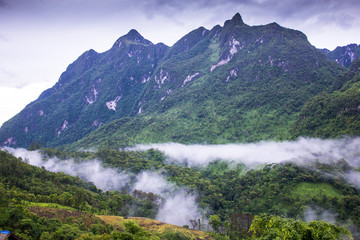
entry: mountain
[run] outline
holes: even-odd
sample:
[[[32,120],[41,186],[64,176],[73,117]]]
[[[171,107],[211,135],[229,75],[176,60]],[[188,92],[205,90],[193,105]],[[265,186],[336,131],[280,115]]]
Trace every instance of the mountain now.
[[[314,136],[326,138],[332,138],[347,135],[352,136],[356,136],[360,135],[360,63],[360,59],[353,62],[349,71],[339,76],[337,81],[335,81],[333,86],[334,91],[321,93],[310,100],[305,104],[296,123],[293,128],[293,130],[295,137],[302,136]]]
[[[164,55],[168,47],[163,44],[155,45],[145,39],[135,30],[131,30],[130,32],[116,41],[110,50],[100,54],[92,50],[85,52],[61,74],[58,82],[51,88],[42,93],[38,99],[30,104],[10,121],[4,124],[1,130],[3,136],[10,134],[3,142],[13,143],[17,146],[27,146],[31,143],[35,142],[50,146],[72,142],[84,136],[104,123],[115,119],[134,114],[138,98],[159,61]]]
[[[360,58],[360,45],[354,44],[349,44],[349,45],[341,47],[337,47],[335,50],[331,51],[327,49],[323,49],[320,51],[323,51],[328,58],[336,62],[345,67],[349,68],[352,62],[353,62],[357,59]]]
[[[54,87],[45,91],[37,100],[31,103],[15,117],[4,123],[0,130],[0,142],[4,145],[27,147],[33,143],[38,143],[48,147],[61,146],[72,144],[70,148],[105,147],[120,147],[136,143],[161,142],[173,141],[187,143],[216,143],[256,141],[266,139],[285,139],[290,137],[289,130],[296,120],[304,104],[313,97],[324,91],[328,91],[336,80],[336,76],[344,72],[343,67],[326,58],[324,54],[309,43],[306,36],[298,31],[282,27],[275,23],[259,26],[250,26],[244,23],[239,13],[229,20],[222,26],[217,25],[210,30],[201,27],[187,34],[171,47],[160,43],[156,45],[145,39],[135,30],[119,38],[109,50],[103,53],[98,53],[93,50],[87,51],[68,67]]]

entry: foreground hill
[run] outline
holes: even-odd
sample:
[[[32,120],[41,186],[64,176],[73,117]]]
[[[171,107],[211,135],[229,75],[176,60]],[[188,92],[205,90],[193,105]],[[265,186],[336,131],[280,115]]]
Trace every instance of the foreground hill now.
[[[2,126],[0,130],[0,142],[5,145],[19,147],[37,143],[47,146],[60,146],[82,140],[71,147],[107,146],[116,148],[134,143],[176,141],[185,143],[196,142],[218,143],[254,141],[266,139],[281,139],[288,138],[288,131],[298,116],[302,107],[310,98],[331,87],[338,74],[343,72],[344,68],[327,58],[322,52],[311,45],[303,33],[282,27],[275,23],[262,26],[250,26],[245,24],[240,15],[236,14],[232,19],[225,22],[223,26],[218,25],[209,30],[201,27],[189,33],[171,47],[160,44],[155,45],[145,39],[135,30],[118,39],[108,51],[100,53],[90,50],[86,52],[67,68],[53,88],[47,90],[35,101],[31,103],[21,112]]]
[[[98,239],[109,239],[105,237],[110,235],[112,239],[136,239],[136,237],[140,237],[140,239],[160,239],[171,240],[175,239],[194,240],[210,240],[215,238],[204,232],[169,224],[149,218],[135,217],[129,217],[125,218],[120,216],[102,215],[95,215],[86,212],[82,212],[59,208],[39,207],[29,207],[29,211],[33,214],[41,218],[53,221],[53,219],[59,219],[58,224],[61,223],[75,225],[80,225],[83,231],[77,231],[77,239],[95,239],[96,234]],[[63,233],[71,240],[71,237],[69,233],[64,231]],[[129,232],[130,228],[138,230],[136,232]],[[72,228],[73,233],[76,233],[76,228]],[[118,235],[117,238],[114,236]]]
[[[200,231],[192,230],[146,218],[127,218],[131,221],[126,223],[122,217],[109,216],[115,214],[127,214],[129,207],[133,206],[135,216],[151,216],[148,211],[157,211],[156,203],[151,205],[150,201],[160,201],[153,194],[139,193],[136,197],[125,191],[119,192],[103,192],[95,187],[92,183],[84,182],[78,178],[61,173],[53,173],[41,168],[32,166],[16,158],[4,151],[0,151],[0,229],[9,230],[22,239],[96,239],[110,239],[103,235],[116,236],[128,235],[133,238],[110,238],[114,239],[137,239],[136,236],[141,236],[145,239],[174,239],[173,236],[182,237],[181,239],[214,239],[209,235]],[[137,229],[136,234],[128,229]],[[134,223],[139,224],[141,228]]]
[[[189,214],[198,208],[205,209],[194,219],[190,217],[188,227],[199,230],[210,230],[205,219],[211,219],[210,224],[218,234],[228,235],[232,239],[247,239],[250,234],[248,230],[255,215],[268,214],[291,218],[312,220],[325,218],[350,229],[355,236],[359,237],[356,229],[360,226],[359,212],[360,208],[360,193],[356,187],[348,184],[348,181],[357,184],[352,178],[356,178],[358,165],[352,167],[345,160],[324,162],[316,162],[304,166],[293,163],[273,164],[258,167],[257,170],[249,170],[242,164],[233,164],[220,160],[212,162],[205,166],[192,168],[164,162],[160,153],[153,150],[139,154],[104,149],[95,153],[69,153],[47,149],[48,157],[56,155],[64,157],[71,156],[76,157],[78,162],[85,162],[96,157],[105,165],[118,171],[141,175],[145,171],[152,171],[152,174],[161,174],[175,190],[181,188],[194,197],[195,205],[172,204],[166,213],[173,218],[180,217],[178,209]],[[54,236],[72,233],[74,239],[83,234],[112,234],[129,233],[130,229],[135,227],[141,234],[170,235],[160,239],[173,239],[171,233],[165,233],[163,227],[169,226],[169,231],[181,232],[189,237],[194,236],[201,238],[208,235],[174,227],[150,220],[150,225],[143,225],[142,221],[130,218],[146,229],[145,233],[131,223],[125,223],[121,217],[99,216],[104,215],[136,216],[154,218],[168,200],[171,204],[172,198],[162,198],[172,191],[168,186],[165,193],[160,196],[148,191],[128,191],[126,187],[119,191],[102,192],[93,185],[62,173],[51,173],[42,168],[31,166],[5,152],[0,152],[1,169],[0,174],[0,227],[9,230],[27,239],[46,239],[45,235],[50,239],[59,239]],[[165,185],[159,178],[150,178],[148,174],[147,186]],[[116,178],[115,172],[103,171],[102,178],[111,177]],[[59,167],[62,160],[50,163]],[[157,223],[160,229],[152,231]],[[93,174],[95,169],[89,169],[89,174]],[[330,225],[320,229],[331,229]],[[188,201],[185,196],[181,201]],[[120,228],[121,222],[125,226]]]

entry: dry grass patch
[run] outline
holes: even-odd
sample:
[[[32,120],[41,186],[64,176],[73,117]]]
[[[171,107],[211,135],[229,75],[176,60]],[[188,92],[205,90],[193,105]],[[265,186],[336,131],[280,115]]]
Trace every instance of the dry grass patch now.
[[[137,217],[129,217],[126,219],[122,217],[118,216],[97,215],[98,219],[99,218],[107,224],[109,224],[120,231],[124,230],[123,222],[128,220],[136,222],[139,226],[152,233],[158,235],[160,235],[167,231],[180,232],[194,240],[210,240],[215,238],[204,232],[185,228],[170,224],[165,223],[157,220],[147,218]]]
[[[67,210],[65,209],[56,208],[34,207],[28,207],[29,211],[34,214],[40,217],[44,217],[48,219],[56,218],[58,219],[62,222],[68,221],[70,219],[74,222],[79,224],[84,223],[87,228],[88,228],[93,224],[97,222],[99,222],[103,224],[105,224],[105,222],[100,219],[99,219],[93,214],[85,212]]]

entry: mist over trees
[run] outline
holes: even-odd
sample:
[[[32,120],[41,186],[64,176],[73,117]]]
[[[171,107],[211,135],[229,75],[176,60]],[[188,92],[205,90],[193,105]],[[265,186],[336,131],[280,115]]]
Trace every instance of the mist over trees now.
[[[355,229],[359,226],[359,212],[355,209],[360,209],[360,195],[358,189],[349,185],[344,177],[349,171],[353,171],[357,163],[348,158],[349,163],[339,160],[326,162],[315,160],[307,165],[289,162],[260,165],[254,169],[247,167],[244,163],[220,160],[211,161],[201,167],[188,167],[174,162],[174,158],[166,159],[163,154],[153,149],[139,152],[128,151],[102,150],[95,152],[62,152],[58,150],[46,149],[36,152],[7,149],[11,152],[24,154],[28,158],[17,159],[2,151],[2,180],[4,196],[7,211],[11,209],[11,201],[21,205],[22,211],[32,211],[43,204],[49,207],[65,208],[98,214],[105,214],[125,216],[140,216],[161,219],[171,222],[171,217],[177,220],[182,219],[178,213],[188,212],[187,221],[177,222],[181,226],[185,225],[200,230],[213,231],[216,237],[227,236],[235,240],[237,235],[243,238],[254,237],[249,231],[254,216],[265,213],[298,219],[305,219],[310,210],[317,216],[332,216],[334,223],[344,225],[352,230],[353,234],[357,236]],[[96,163],[91,159],[96,159],[100,165],[93,165],[104,180],[108,175],[117,178],[113,173],[129,176],[121,178],[123,182],[114,192],[99,190],[96,186],[102,182],[85,183],[80,179],[87,175],[83,172],[77,177],[71,177],[60,172],[52,173],[45,171],[45,166],[58,171],[71,162],[74,176],[79,166],[86,170],[85,163]],[[26,162],[36,164],[43,167],[39,168],[28,165]],[[357,155],[348,152],[346,156]],[[344,229],[340,228],[342,233],[347,233]],[[3,216],[11,216],[6,212]],[[80,230],[81,222],[77,222]],[[111,231],[105,234],[111,235]]]

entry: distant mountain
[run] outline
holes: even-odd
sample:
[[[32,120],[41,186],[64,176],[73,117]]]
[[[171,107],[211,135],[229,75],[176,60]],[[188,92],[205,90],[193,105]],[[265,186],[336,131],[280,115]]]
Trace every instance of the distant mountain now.
[[[327,49],[321,49],[322,52],[330,59],[336,62],[345,67],[349,68],[352,62],[353,62],[357,59],[360,58],[360,45],[354,44],[349,44],[349,45],[341,47],[337,47],[335,50],[331,51]]]
[[[145,39],[135,30],[119,38],[109,50],[103,53],[98,53],[92,50],[87,51],[68,67],[54,87],[45,91],[37,100],[31,103],[17,115],[4,124],[0,130],[0,141],[3,145],[20,146],[28,146],[32,143],[39,143],[45,146],[61,146],[71,143],[73,148],[97,146],[116,148],[134,143],[160,142],[173,141],[187,143],[218,143],[256,141],[266,139],[285,139],[290,137],[289,130],[296,120],[304,104],[315,96],[324,91],[330,91],[338,74],[344,73],[345,68],[327,59],[323,53],[311,45],[304,34],[298,31],[282,27],[275,23],[262,26],[249,26],[244,23],[239,13],[222,26],[217,25],[210,30],[201,27],[187,34],[171,47],[160,43],[156,45]]]

